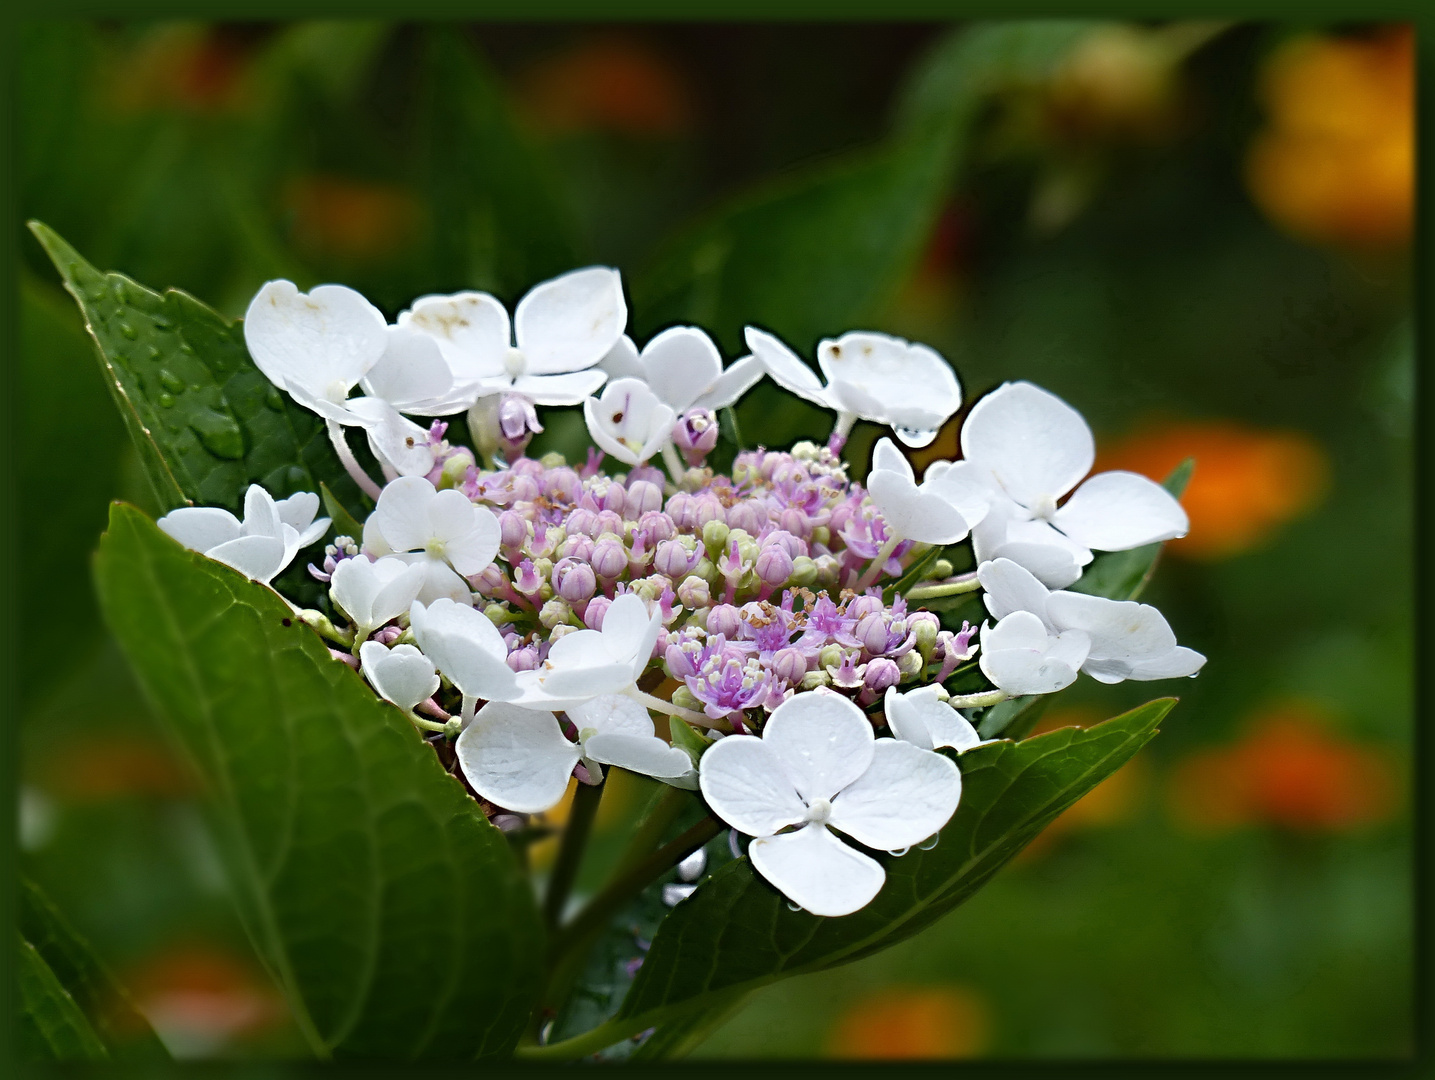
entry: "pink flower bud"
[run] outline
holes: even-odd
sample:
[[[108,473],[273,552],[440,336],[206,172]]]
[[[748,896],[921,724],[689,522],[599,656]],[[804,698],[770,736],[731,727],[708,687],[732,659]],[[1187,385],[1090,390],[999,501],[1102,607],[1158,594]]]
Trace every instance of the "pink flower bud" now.
[[[806,539],[811,534],[811,521],[803,511],[795,507],[788,507],[782,511],[779,520],[781,529],[794,536]]]
[[[538,669],[540,662],[537,648],[531,645],[518,648],[508,654],[506,661],[512,671],[518,672]]]
[[[625,505],[627,492],[623,484],[613,481],[608,487],[600,501],[601,509],[621,514]]]
[[[791,576],[793,568],[793,559],[781,545],[772,545],[761,550],[756,558],[755,569],[758,577],[766,584],[776,587],[786,583]]]
[[[626,494],[623,512],[626,519],[635,520],[641,518],[645,513],[658,510],[663,504],[662,488],[646,480],[633,481],[630,476],[629,486]]]
[[[576,603],[587,600],[596,592],[597,584],[594,569],[587,563],[571,558],[564,558],[555,565],[552,575],[554,586],[559,596],[570,603]]]
[[[620,541],[610,538],[597,541],[594,547],[590,562],[595,573],[601,578],[612,579],[622,574],[628,565],[628,551]]]
[[[700,577],[692,576],[683,579],[677,587],[677,598],[682,605],[692,611],[707,606],[711,599],[709,583]]]
[[[709,409],[690,409],[675,423],[672,434],[673,441],[689,465],[695,467],[700,466],[708,454],[715,448],[719,434],[718,417]]]
[[[623,520],[618,512],[604,509],[596,516],[596,527],[598,531],[593,534],[596,540],[604,532],[622,535],[623,531]]]
[[[855,626],[854,635],[863,645],[870,654],[879,655],[886,651],[889,635],[887,623],[882,614],[874,613],[862,617]]]
[[[504,510],[498,517],[500,528],[500,541],[503,548],[511,550],[518,550],[528,538],[528,523],[523,516],[513,510]]]
[[[587,536],[580,533],[567,536],[556,552],[560,559],[571,558],[586,562],[590,559],[595,542]]]
[[[583,617],[585,625],[590,629],[601,630],[606,613],[612,602],[605,596],[595,596],[588,604],[585,609]]]
[[[849,601],[846,608],[846,615],[850,618],[860,620],[868,615],[880,612],[885,609],[879,597],[868,595],[861,595]]]
[[[631,489],[632,484],[639,481],[644,481],[655,484],[661,491],[668,480],[663,471],[651,465],[645,465],[634,466],[628,475],[627,486]]]
[[[741,623],[740,612],[738,608],[729,604],[721,604],[715,606],[709,611],[706,622],[706,629],[710,635],[722,634],[728,641],[733,641],[737,636]]]
[[[538,421],[534,405],[527,399],[517,394],[508,394],[503,396],[498,409],[498,423],[500,442],[506,460],[512,461],[521,455],[534,434],[543,430]]]
[[[638,519],[638,527],[655,543],[673,538],[678,531],[672,518],[667,514],[661,511],[650,511],[645,513]]]
[[[781,545],[792,558],[808,555],[807,545],[788,531],[780,529],[769,533],[761,540],[762,546]]]
[[[496,563],[490,563],[481,573],[470,579],[474,587],[480,592],[486,595],[492,595],[504,589],[508,585],[508,580],[502,568]]]
[[[565,466],[545,471],[542,480],[543,492],[552,502],[575,502],[581,497],[582,483],[576,471]]]
[[[740,528],[752,535],[756,536],[768,521],[768,515],[765,507],[758,500],[746,499],[735,504],[726,510],[726,522],[732,528]]]
[[[679,491],[668,499],[665,509],[677,528],[684,530],[692,530],[694,523],[693,514],[695,506],[695,499],[693,495],[687,492]]]
[[[710,521],[725,521],[725,514],[721,501],[713,494],[700,494],[695,498],[693,514],[694,523],[693,527],[695,531],[699,530]]]
[[[880,693],[899,682],[901,675],[900,669],[895,661],[880,657],[869,662],[866,666],[863,682],[867,689],[876,693]]]
[[[776,651],[770,663],[770,669],[776,677],[790,684],[797,684],[808,671],[806,657],[799,649],[788,647]]]
[[[565,524],[569,535],[580,534],[596,539],[601,531],[597,526],[597,512],[580,506],[569,514]]]
[[[677,540],[666,540],[657,545],[654,560],[654,570],[673,579],[684,577],[696,564],[698,556],[696,552],[690,554],[685,546]]]

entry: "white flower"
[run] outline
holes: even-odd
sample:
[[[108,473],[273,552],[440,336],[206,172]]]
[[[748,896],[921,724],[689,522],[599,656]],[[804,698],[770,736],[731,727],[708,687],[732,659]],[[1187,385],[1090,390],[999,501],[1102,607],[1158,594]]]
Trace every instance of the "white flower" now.
[[[1012,613],[1031,612],[1049,634],[1079,633],[1089,641],[1088,652],[1078,666],[1100,682],[1113,683],[1128,679],[1143,681],[1196,675],[1205,662],[1203,654],[1178,645],[1168,623],[1157,609],[1148,605],[1064,591],[1050,592],[1035,576],[1014,561],[1003,558],[980,565],[977,577],[985,591],[984,601],[992,616],[1004,622]],[[987,671],[987,633],[983,632],[983,671]]]
[[[346,404],[351,414],[365,429],[370,449],[381,464],[391,470],[390,475],[424,477],[432,470],[434,463],[433,448],[426,429],[405,417],[388,401],[372,396],[348,400]]]
[[[604,267],[592,267],[571,272],[536,286],[518,302],[511,327],[506,309],[493,297],[479,291],[421,298],[399,316],[398,324],[433,336],[456,383],[475,384],[478,397],[511,391],[542,405],[574,405],[598,390],[607,375],[594,367],[607,355],[622,334],[628,316],[618,271]]]
[[[944,700],[942,686],[932,683],[901,694],[894,685],[888,688],[884,698],[884,711],[888,726],[894,736],[926,750],[949,747],[961,752],[985,743],[971,723]]]
[[[409,326],[388,326],[386,348],[377,362],[362,379],[362,386],[368,395],[386,401],[398,411],[405,414],[432,417],[450,415],[467,409],[478,397],[478,380],[457,382],[434,337]]]
[[[755,869],[792,901],[815,915],[836,916],[852,913],[873,900],[885,881],[885,871],[877,861],[842,842],[831,830],[836,829],[872,849],[901,850],[925,840],[944,826],[956,809],[961,791],[961,775],[949,759],[900,739],[875,740],[870,722],[856,704],[830,691],[798,692],[771,713],[760,737],[737,735],[724,737],[707,750],[700,762],[699,788],[712,811],[739,831],[755,837],[747,852]],[[796,825],[794,833],[778,831]]]
[[[638,595],[630,593],[617,597],[605,612],[601,630],[574,630],[553,643],[543,664],[536,670],[521,672],[517,677],[524,694],[515,701],[533,709],[570,709],[601,695],[622,693],[633,687],[650,660],[662,624],[660,609],[649,614],[647,603]]]
[[[965,538],[972,526],[985,516],[989,500],[984,491],[953,473],[946,462],[938,462],[929,467],[920,486],[916,484],[910,463],[888,438],[882,437],[875,446],[866,487],[892,533],[903,538],[929,544],[952,544]]]
[[[1080,630],[1050,631],[1039,616],[1028,611],[1014,611],[999,620],[995,627],[982,623],[980,668],[993,685],[1011,696],[1054,693],[1073,683],[1090,649],[1090,638]]]
[[[964,460],[951,468],[994,492],[992,510],[972,535],[978,563],[1004,556],[1024,565],[1050,586],[1058,588],[1074,582],[1092,557],[1091,550],[1120,551],[1186,535],[1189,525],[1186,513],[1168,491],[1150,479],[1131,472],[1111,471],[1092,476],[1077,487],[1090,470],[1095,458],[1094,438],[1082,415],[1054,395],[1027,382],[1006,383],[976,404],[962,426],[961,438]],[[1075,488],[1069,499],[1058,508],[1058,500]]]
[[[567,711],[578,730],[578,743],[566,739],[553,712],[533,710],[503,703],[486,704],[457,740],[455,747],[460,766],[473,788],[487,800],[519,813],[538,813],[552,808],[562,797],[575,765],[582,759],[591,773],[601,776],[600,762],[658,778],[678,778],[693,770],[688,754],[658,738],[648,711],[634,700],[620,695],[606,695]]]
[[[463,718],[468,721],[477,700],[508,700],[519,696],[517,676],[507,665],[507,645],[495,625],[481,611],[446,598],[440,598],[427,605],[417,600],[410,607],[411,631],[420,649],[463,695]]]
[[[341,285],[321,285],[304,295],[287,279],[267,282],[250,302],[244,321],[245,342],[256,365],[269,380],[307,408],[343,425],[362,423],[345,404],[350,392],[381,358],[387,346],[387,324],[382,314],[358,292]]]
[[[818,345],[818,363],[827,381],[825,386],[796,354],[775,337],[753,327],[745,328],[746,343],[774,380],[790,392],[839,413],[834,433],[844,440],[856,418],[892,426],[902,443],[917,448],[931,443],[942,425],[961,405],[960,385],[950,365],[932,349],[891,336],[868,332],[850,332],[835,340],[825,339]]]
[[[472,593],[464,578],[478,574],[491,564],[500,547],[501,533],[496,516],[485,507],[472,504],[461,492],[451,489],[439,491],[423,477],[399,477],[384,488],[364,529],[364,549],[375,557],[393,553],[405,561],[424,565],[426,578],[417,598],[425,604],[444,596],[462,603],[472,603]]]
[[[678,326],[663,331],[648,341],[640,354],[631,338],[624,334],[600,365],[612,379],[636,378],[646,383],[658,398],[679,416],[690,409],[716,410],[732,405],[763,376],[764,370],[760,361],[754,356],[743,357],[723,371],[721,356],[708,334],[696,327]]]
[[[361,640],[383,625],[409,610],[425,580],[425,568],[393,557],[382,558],[374,563],[361,555],[339,561],[330,577],[330,595],[336,605],[350,617]]]
[[[301,492],[277,503],[260,485],[251,485],[245,495],[245,516],[242,523],[226,509],[211,507],[186,507],[177,509],[157,520],[159,528],[188,548],[202,553],[237,570],[252,580],[266,585],[292,561],[299,550],[318,539],[330,525],[330,518],[314,519],[319,503],[318,495]]]
[[[365,641],[360,648],[360,657],[363,673],[379,695],[409,713],[420,703],[430,698],[439,689],[440,681],[433,662],[412,645],[400,644],[390,649],[375,641]]]
[[[674,410],[662,402],[644,382],[633,378],[621,378],[610,382],[604,389],[601,398],[587,398],[584,402],[584,413],[590,435],[595,443],[604,451],[628,465],[638,465],[652,456],[670,439],[675,418]]]

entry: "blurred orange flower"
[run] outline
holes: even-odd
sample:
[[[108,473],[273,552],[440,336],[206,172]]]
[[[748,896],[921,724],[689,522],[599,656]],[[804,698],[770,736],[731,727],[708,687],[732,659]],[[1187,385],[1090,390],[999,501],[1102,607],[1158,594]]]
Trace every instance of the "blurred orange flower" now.
[[[1247,180],[1255,200],[1274,221],[1298,236],[1360,248],[1401,247],[1409,239],[1414,207],[1414,41],[1410,27],[1398,25],[1369,38],[1305,36],[1289,43],[1270,56],[1263,74],[1261,92],[1271,123],[1252,144],[1247,161]]]
[[[394,254],[412,243],[423,221],[422,208],[413,194],[398,186],[365,182],[331,175],[311,175],[293,179],[286,187],[283,202],[291,217],[295,244],[307,253],[353,261],[379,260]]]
[[[75,803],[99,801],[135,795],[165,798],[184,797],[196,791],[192,776],[160,739],[136,734],[89,735],[67,745],[53,755],[45,770],[43,787],[59,800]]]
[[[1095,470],[1126,469],[1161,480],[1189,456],[1195,458],[1195,470],[1181,501],[1191,520],[1189,536],[1169,543],[1172,552],[1197,559],[1219,559],[1244,552],[1266,540],[1278,526],[1312,508],[1328,489],[1330,468],[1326,453],[1311,437],[1296,431],[1263,430],[1228,421],[1153,424],[1100,451]]]
[[[637,38],[628,35],[608,34],[584,39],[571,48],[536,64],[520,82],[520,104],[535,126],[552,133],[596,129],[638,136],[666,136],[685,132],[691,121],[692,107],[679,74],[661,55]]]
[[[117,59],[106,96],[108,103],[122,111],[170,108],[196,113],[221,113],[242,109],[249,101],[246,79],[254,50],[252,32],[242,29],[183,23],[162,24]]]
[[[888,987],[855,1001],[840,1015],[828,1033],[826,1057],[869,1060],[922,1060],[966,1058],[980,1054],[990,1045],[992,1026],[990,1011],[984,999],[971,988],[954,984],[924,987]]]
[[[1254,823],[1267,823],[1302,832],[1328,832],[1355,829],[1389,819],[1398,803],[1399,778],[1394,763],[1385,752],[1346,739],[1330,731],[1328,718],[1317,704],[1297,700],[1280,703],[1253,719],[1237,743],[1194,753],[1174,769],[1169,790],[1171,812],[1182,823],[1196,830],[1222,830]]]

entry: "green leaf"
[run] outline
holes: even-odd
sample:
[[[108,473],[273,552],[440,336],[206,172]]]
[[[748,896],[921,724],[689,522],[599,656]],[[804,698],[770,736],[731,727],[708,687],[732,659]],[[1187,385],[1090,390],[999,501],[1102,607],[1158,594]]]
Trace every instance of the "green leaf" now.
[[[110,1059],[108,1051],[82,1011],[34,946],[17,934],[18,957],[16,984],[18,991],[18,1022],[16,1032],[20,1059],[28,1062],[51,1061],[102,1061]]]
[[[703,753],[714,741],[702,734],[681,717],[669,717],[669,725],[671,744],[684,750],[696,766]]]
[[[145,689],[209,787],[216,833],[247,926],[313,1047],[321,1056],[460,1059],[511,1051],[537,992],[543,936],[531,889],[508,845],[401,712],[377,698],[352,669],[339,662],[275,592],[176,544],[135,508],[116,503],[95,564],[102,609]]]
[[[960,806],[931,849],[914,849],[900,857],[878,853],[888,878],[878,897],[862,910],[843,918],[821,918],[790,909],[785,898],[756,874],[745,857],[722,868],[666,919],[618,1016],[614,1036],[660,1023],[677,1012],[725,1002],[729,996],[789,976],[856,960],[913,935],[963,902],[1064,810],[1118,768],[1150,740],[1176,699],[1159,699],[1088,729],[1064,728],[1017,743],[1003,742],[977,747],[958,758],[964,780]]]
[[[301,490],[316,491],[324,480],[351,505],[357,505],[357,490],[336,458],[320,418],[295,405],[265,378],[249,357],[240,327],[181,291],[172,290],[160,295],[117,273],[100,273],[43,223],[31,222],[29,227],[46,250],[84,314],[86,327],[98,347],[101,368],[162,508],[199,504],[240,511],[246,487],[258,482],[279,498]]]
[[[361,542],[363,535],[363,524],[349,512],[347,508],[340,502],[326,482],[320,481],[319,492],[324,508],[324,513],[332,519],[331,532],[337,536],[348,536],[357,542]]]
[[[18,929],[24,946],[32,951],[85,1021],[85,1027],[101,1044],[106,1054],[122,1060],[149,1061],[168,1059],[168,1052],[123,989],[34,882],[21,878],[19,892]],[[57,1018],[69,1015],[62,1002],[53,1009]],[[38,989],[50,984],[38,974],[33,985]],[[22,955],[22,965],[33,962]]]
[[[1138,598],[1153,574],[1163,544],[1159,542],[1122,552],[1108,552],[1098,555],[1086,569],[1079,580],[1068,587],[1070,591],[1122,600],[1134,600]],[[1177,499],[1183,494],[1194,470],[1195,460],[1187,457],[1163,482],[1163,486]]]

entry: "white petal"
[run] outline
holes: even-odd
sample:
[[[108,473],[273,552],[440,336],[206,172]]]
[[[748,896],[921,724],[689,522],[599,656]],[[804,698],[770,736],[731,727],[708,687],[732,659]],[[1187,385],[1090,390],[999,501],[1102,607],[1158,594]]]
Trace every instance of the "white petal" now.
[[[1041,543],[1008,542],[994,549],[993,556],[1014,562],[1029,572],[1043,585],[1049,589],[1062,589],[1076,581],[1082,576],[1082,565],[1074,554],[1067,547]]]
[[[878,862],[845,844],[823,825],[811,824],[793,833],[756,839],[749,845],[748,855],[755,869],[787,898],[814,915],[835,917],[850,914],[862,908],[877,895],[885,881],[885,872]]]
[[[1174,497],[1161,486],[1148,478],[1132,472],[1110,471],[1088,478],[1053,516],[1053,523],[1074,540],[1087,547],[1105,551],[1121,551],[1156,542],[1185,536],[1190,528],[1187,514]]]
[[[285,545],[283,540],[271,536],[253,535],[240,537],[222,544],[205,552],[209,557],[233,568],[256,582],[267,584],[284,567]]]
[[[376,563],[372,564],[379,587],[371,599],[367,624],[376,628],[409,611],[425,581],[426,575],[424,566],[417,564],[407,564],[394,558],[382,558]],[[335,571],[351,562],[368,561],[361,558],[344,560]]]
[[[605,641],[613,656],[635,662],[641,660],[640,668],[650,659],[661,624],[661,612],[655,609],[650,613],[646,601],[635,594],[629,593],[616,598],[605,613],[602,632]]]
[[[957,711],[938,697],[938,685],[929,685],[901,694],[895,687],[888,687],[884,701],[884,710],[889,727],[895,736],[923,749],[931,749],[944,746],[963,751],[979,744],[981,740],[975,728]]]
[[[1164,616],[1154,607],[1130,601],[1117,601],[1102,597],[1062,591],[1051,594],[1047,610],[1053,624],[1062,629],[1078,629],[1088,634],[1091,640],[1090,657],[1099,660],[1114,659],[1131,661],[1162,656],[1177,647],[1176,638]]]
[[[915,487],[915,475],[909,462],[890,439],[884,436],[878,440],[874,447],[871,462],[871,471],[885,470],[898,474]]]
[[[281,521],[292,526],[302,534],[313,524],[321,503],[320,496],[312,492],[299,492],[281,500],[275,500],[275,507]]]
[[[456,382],[470,382],[505,373],[504,360],[511,343],[508,315],[502,305],[489,294],[475,292],[464,292],[448,296],[427,296],[415,301],[411,309],[400,314],[397,324],[428,334],[436,340]]]
[[[581,731],[591,728],[601,734],[630,736],[642,738],[654,738],[655,727],[647,709],[632,698],[622,695],[603,695],[567,711],[570,718]]]
[[[827,408],[836,408],[836,404],[825,391],[821,380],[801,359],[776,337],[750,326],[744,330],[747,345],[775,382],[792,393]]]
[[[670,437],[674,418],[673,411],[659,400],[646,384],[637,379],[612,380],[604,389],[600,399],[588,398],[584,403],[585,417],[590,435],[603,450],[626,464],[635,465],[647,459]]]
[[[847,698],[832,692],[810,691],[796,694],[774,709],[763,730],[763,743],[772,750],[804,800],[830,799],[864,772],[870,763],[874,738],[872,727],[863,711]]]
[[[597,365],[612,378],[629,377],[643,379],[647,376],[639,357],[639,352],[634,342],[627,334],[623,334],[605,357]]]
[[[380,625],[371,619],[374,598],[382,586],[375,569],[377,565],[361,556],[340,561],[330,576],[329,591],[333,602],[354,622],[367,629]],[[422,579],[422,568],[400,565],[402,570],[413,573],[416,581],[415,594]]]
[[[1029,612],[1018,611],[1009,615],[989,630],[983,626],[980,668],[992,683],[1012,696],[1052,693],[1071,684],[1086,656],[1089,640],[1083,632],[1071,630],[1049,638],[1042,622]]]
[[[501,543],[501,528],[493,512],[485,507],[474,506],[471,528],[465,533],[446,542],[445,553],[450,563],[463,575],[472,576],[480,573],[492,563]]]
[[[386,400],[401,412],[420,412],[424,415],[435,415],[416,408],[424,403],[441,399],[453,389],[454,379],[437,341],[433,337],[410,326],[389,326],[386,350],[364,379],[362,385],[367,394]]]
[[[584,755],[595,761],[619,767],[638,774],[664,779],[674,779],[687,775],[692,769],[692,761],[683,750],[671,746],[655,736],[642,736],[614,733],[600,733],[590,737],[584,744]]]
[[[1022,649],[1044,652],[1053,636],[1040,618],[1028,611],[1016,611],[1002,617],[993,628],[983,624],[980,634],[982,652]]]
[[[763,739],[747,735],[731,735],[719,740],[704,753],[699,764],[701,794],[714,813],[740,832],[754,836],[768,836],[782,828],[805,820],[806,808],[777,756]]]
[[[644,379],[660,399],[677,413],[683,412],[720,376],[722,369],[721,357],[710,337],[699,328],[687,326],[675,326],[663,331],[648,342],[641,355]]]
[[[544,375],[526,375],[514,380],[511,390],[528,398],[536,404],[548,406],[569,406],[578,404],[603,386],[608,377],[605,371],[593,369],[571,373]]]
[[[571,272],[538,285],[523,297],[515,311],[514,320],[516,343],[526,356],[529,373],[543,375],[577,371],[598,364],[619,340],[628,318],[618,271],[604,267],[591,267]]]
[[[531,675],[531,679],[540,693],[554,699],[580,703],[601,695],[621,693],[633,684],[632,664],[629,657],[615,654],[614,641],[598,631],[580,630],[566,635],[553,644],[544,665]]]
[[[352,413],[364,419],[369,445],[376,458],[404,476],[422,477],[432,470],[434,461],[432,448],[429,443],[427,430],[403,416],[385,400],[375,397],[352,398],[346,403]]]
[[[565,738],[553,713],[528,710],[497,701],[485,705],[456,741],[455,748],[459,764],[470,784],[485,799],[518,813],[539,813],[552,808],[562,799],[574,766],[579,762],[579,748]]]
[[[339,402],[377,362],[386,344],[386,323],[382,314],[359,293],[341,285],[320,285],[305,296],[288,280],[266,282],[249,305],[244,321],[245,342],[255,363],[270,381],[289,391],[300,386],[318,398]]]
[[[703,408],[715,411],[734,404],[766,374],[761,362],[754,356],[749,355],[736,361],[711,383],[705,392],[692,401],[689,407]]]
[[[246,492],[244,506],[244,519],[240,530],[245,536],[254,535],[283,538],[283,523],[274,500],[264,488],[257,484],[251,484]]]
[[[238,539],[241,534],[241,524],[235,516],[222,508],[206,507],[182,507],[160,518],[156,523],[161,530],[189,549],[203,553],[230,541]]]
[[[952,544],[968,536],[968,525],[960,512],[937,494],[917,487],[911,480],[894,471],[876,470],[868,475],[868,488],[873,500],[891,530],[903,538],[927,544]]]
[[[927,432],[934,433],[960,406],[960,388],[951,367],[934,350],[888,335],[869,332],[851,332],[837,339],[822,341],[817,348],[819,365],[827,379],[830,393],[839,397],[845,408],[866,419],[923,434],[919,441],[930,442]],[[912,440],[898,432],[905,443]]]
[[[1133,665],[1129,678],[1139,681],[1144,681],[1195,676],[1206,663],[1206,657],[1198,652],[1188,648],[1179,646],[1165,654],[1149,659],[1142,660]]]
[[[991,485],[983,482],[980,472],[967,462],[952,462],[938,461],[929,466],[924,474],[922,486],[938,494],[957,509],[971,526],[981,522],[988,514],[995,492]]]
[[[424,553],[415,553],[393,556],[423,568],[425,576],[417,598],[421,602],[428,604],[440,599],[448,599],[462,606],[471,607],[473,602],[473,593],[467,582],[461,577],[443,560]]]
[[[378,694],[406,711],[411,711],[416,705],[432,696],[439,688],[440,682],[433,663],[416,648],[406,644],[396,646],[391,650],[374,641],[365,641],[360,648],[360,656],[363,672]]]
[[[491,621],[479,611],[447,599],[439,599],[427,605],[420,601],[413,604],[409,612],[413,634],[420,648],[464,695],[489,700],[505,700],[518,695],[516,676],[506,663],[507,647],[501,635]]]
[[[874,744],[872,762],[866,772],[834,798],[829,825],[869,847],[890,851],[912,846],[932,836],[948,822],[957,807],[961,791],[961,776],[955,764],[944,756],[900,739],[880,739]]]
[[[978,566],[978,579],[984,590],[984,602],[991,615],[999,621],[1016,610],[1035,613],[1041,621],[1046,622],[1046,606],[1050,592],[1029,571],[1009,559],[999,558]]]
[[[423,477],[405,476],[388,483],[381,492],[371,518],[381,534],[394,551],[410,551],[424,549],[432,536],[430,531],[429,508],[437,494],[433,485]]]
[[[965,459],[985,470],[989,470],[1007,494],[1027,507],[1040,497],[1059,498],[1077,484],[1092,467],[1095,452],[1092,431],[1078,412],[1054,395],[1027,382],[1007,383],[975,404],[963,425],[960,438]]]
[[[383,535],[376,518],[372,513],[364,523],[361,545],[363,552],[375,558],[394,554],[393,548]]]

